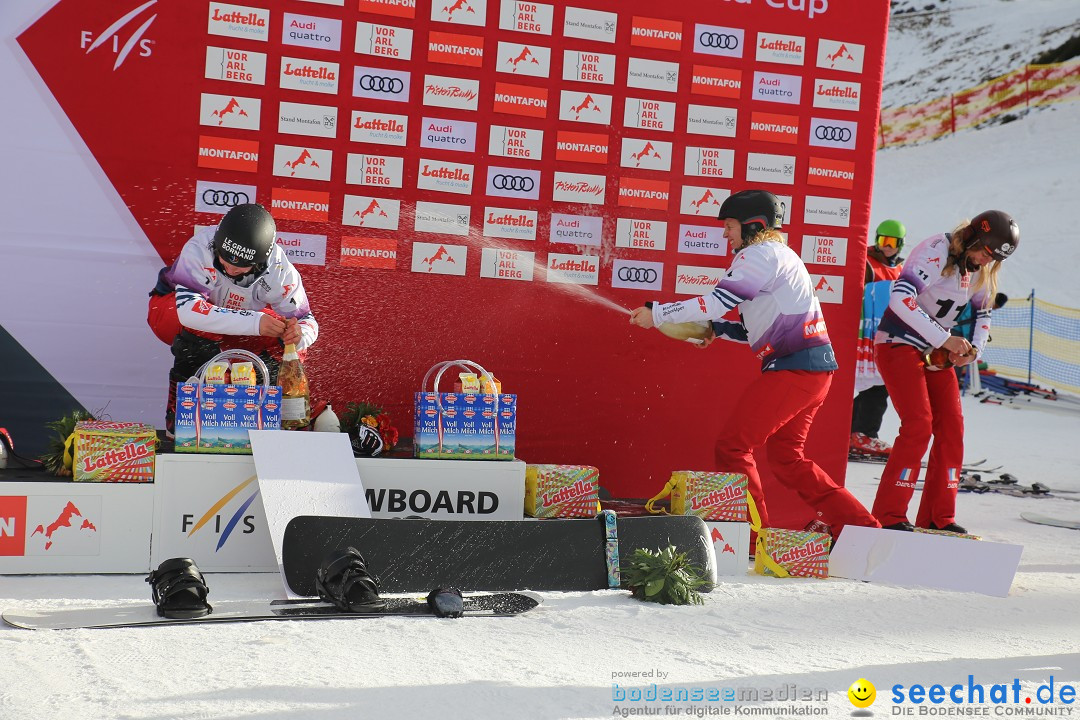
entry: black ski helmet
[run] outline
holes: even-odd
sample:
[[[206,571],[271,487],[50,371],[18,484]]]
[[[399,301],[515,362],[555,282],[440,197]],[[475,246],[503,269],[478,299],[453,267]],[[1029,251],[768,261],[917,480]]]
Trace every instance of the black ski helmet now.
[[[242,267],[253,267],[258,275],[265,270],[274,246],[276,237],[276,224],[270,213],[261,205],[252,203],[235,205],[227,212],[217,228],[214,238],[214,249],[216,257],[230,264]]]
[[[989,251],[994,260],[1003,261],[1009,257],[1019,244],[1019,228],[1014,219],[1007,213],[997,210],[988,210],[977,215],[969,222],[970,235],[965,243],[965,250],[985,248]]]
[[[717,217],[722,220],[729,218],[737,220],[743,225],[742,236],[746,241],[764,229],[781,229],[784,212],[783,205],[774,194],[763,190],[745,190],[730,195],[722,204]]]

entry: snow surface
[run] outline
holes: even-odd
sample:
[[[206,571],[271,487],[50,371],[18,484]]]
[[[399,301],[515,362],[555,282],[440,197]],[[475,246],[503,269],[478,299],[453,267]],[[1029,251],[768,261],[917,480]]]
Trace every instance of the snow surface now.
[[[779,580],[750,575],[726,578],[701,607],[661,607],[635,601],[624,592],[544,593],[544,605],[517,618],[442,620],[414,618],[257,623],[114,630],[26,631],[0,625],[0,719],[337,718],[611,718],[621,709],[654,710],[659,716],[706,717],[720,713],[722,702],[616,703],[611,683],[626,687],[694,688],[825,689],[828,700],[798,704],[821,715],[849,717],[854,713],[845,690],[862,677],[877,685],[878,699],[870,709],[877,718],[892,715],[891,685],[966,683],[969,675],[984,686],[1020,680],[1022,700],[1053,676],[1055,684],[1080,685],[1080,532],[1026,523],[1018,517],[1022,510],[1080,520],[1080,494],[1043,498],[960,494],[957,519],[987,540],[1023,544],[1022,562],[1008,598],[843,581]],[[1080,235],[1067,216],[1076,209],[1079,102],[1030,114],[1018,121],[922,146],[879,152],[872,219],[898,218],[907,223],[910,241],[940,232],[983,209],[999,207],[1013,213],[1022,227],[1022,245],[1003,271],[1002,290],[1019,297],[1036,287],[1040,298],[1080,308],[1074,273]],[[885,103],[895,105],[966,86],[1008,70],[1076,32],[1080,4],[1072,0],[971,0],[927,26],[932,37],[980,32],[978,41],[967,45],[925,41],[907,29],[915,20],[897,21],[890,36]],[[967,457],[1002,464],[1022,482],[1080,491],[1075,441],[1080,435],[1080,415],[984,405],[965,397]],[[149,601],[149,588],[139,576],[4,576],[0,578],[0,610],[61,608]],[[278,576],[265,574],[210,575],[211,600],[265,598],[283,593]],[[882,466],[851,463],[846,483],[861,501],[871,504]],[[1053,709],[1066,716],[1075,706],[987,706],[988,717],[1006,717],[1003,711]],[[759,703],[773,717],[796,717],[785,702]],[[895,435],[897,418],[888,412],[882,437]],[[615,678],[615,674],[651,672],[653,677]],[[1001,47],[1007,43],[1020,49],[1015,57]]]
[[[104,630],[30,631],[0,626],[0,718],[124,718],[146,720],[166,718],[476,718],[611,718],[616,706],[707,712],[723,702],[615,703],[612,682],[624,687],[777,689],[788,685],[827,690],[828,701],[804,703],[839,718],[852,715],[845,689],[864,676],[879,688],[873,715],[889,717],[891,685],[966,683],[969,673],[986,686],[1020,680],[1023,698],[1054,676],[1055,683],[1080,684],[1080,621],[1075,604],[1080,593],[1080,532],[1030,524],[1018,518],[1022,510],[1080,520],[1080,495],[1027,499],[997,494],[959,495],[958,520],[987,540],[1023,544],[1022,562],[1008,598],[879,585],[843,580],[779,580],[750,575],[726,578],[701,607],[667,607],[638,602],[622,591],[543,593],[544,605],[515,618],[443,620],[410,618],[257,623]],[[966,397],[967,456],[1002,463],[1023,482],[1080,491],[1074,443],[1080,432],[1080,416],[988,406]],[[150,601],[148,585],[138,576],[41,576],[0,578],[0,609],[43,609]],[[282,590],[273,574],[209,575],[212,600],[270,597]],[[851,464],[847,484],[864,504],[872,502],[881,465]],[[664,672],[664,678],[613,679],[614,672]],[[895,432],[895,413],[886,415],[886,435]],[[792,703],[760,703],[760,708],[788,708]]]
[[[1018,69],[1034,61],[1043,52],[1056,48],[1080,33],[1080,3],[1073,0],[936,0],[894,0],[887,44],[883,105],[889,108],[924,102],[975,86]]]

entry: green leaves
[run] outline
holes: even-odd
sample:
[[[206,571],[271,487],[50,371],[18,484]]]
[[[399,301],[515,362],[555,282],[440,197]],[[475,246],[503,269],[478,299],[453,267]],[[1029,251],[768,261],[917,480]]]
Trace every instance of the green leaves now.
[[[82,410],[76,410],[54,421],[45,424],[46,428],[53,431],[54,435],[49,439],[46,452],[38,457],[45,468],[57,476],[71,476],[73,459],[71,447],[68,442],[75,430],[76,424],[81,421],[97,419],[90,413]]]
[[[685,553],[679,553],[674,546],[669,545],[666,549],[654,552],[646,549],[637,549],[622,566],[623,586],[629,589],[634,597],[640,600],[665,604],[684,605],[705,603],[697,589],[708,583],[699,569],[690,563]]]

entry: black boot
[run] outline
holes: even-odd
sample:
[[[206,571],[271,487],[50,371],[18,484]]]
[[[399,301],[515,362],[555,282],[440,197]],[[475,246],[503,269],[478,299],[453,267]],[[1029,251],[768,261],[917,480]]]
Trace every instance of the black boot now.
[[[928,529],[935,530],[958,534],[967,534],[967,529],[954,522],[938,527],[933,523],[929,523]]]
[[[326,556],[316,575],[316,588],[321,599],[334,605],[344,612],[357,612],[385,607],[385,601],[381,600],[378,593],[379,581],[368,569],[363,558],[355,548],[349,547],[333,551]]]
[[[275,358],[268,352],[264,350],[258,354],[266,365],[269,376],[268,382],[270,385],[274,385],[278,384],[278,374],[280,369],[281,361]]]
[[[887,526],[883,526],[883,529],[901,531],[905,531],[910,532],[914,531],[914,525],[909,522],[905,521],[901,521]]]
[[[207,599],[209,589],[203,576],[191,558],[173,558],[164,561],[145,579],[152,586],[152,598],[157,608],[158,615],[168,618],[189,619],[203,617],[213,610]]]
[[[193,334],[186,330],[181,330],[172,343],[171,350],[174,357],[174,362],[169,374],[169,386],[166,409],[165,420],[167,437],[174,437],[175,431],[176,397],[176,384],[187,380],[192,376],[208,361],[220,352],[219,343]]]

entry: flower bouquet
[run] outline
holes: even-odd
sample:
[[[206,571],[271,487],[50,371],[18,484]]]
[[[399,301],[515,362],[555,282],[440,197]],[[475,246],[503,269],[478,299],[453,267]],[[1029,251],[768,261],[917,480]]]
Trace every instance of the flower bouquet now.
[[[355,455],[359,457],[374,457],[394,449],[399,440],[399,431],[393,426],[389,416],[382,408],[366,402],[349,402],[340,419],[340,429],[349,435]]]

